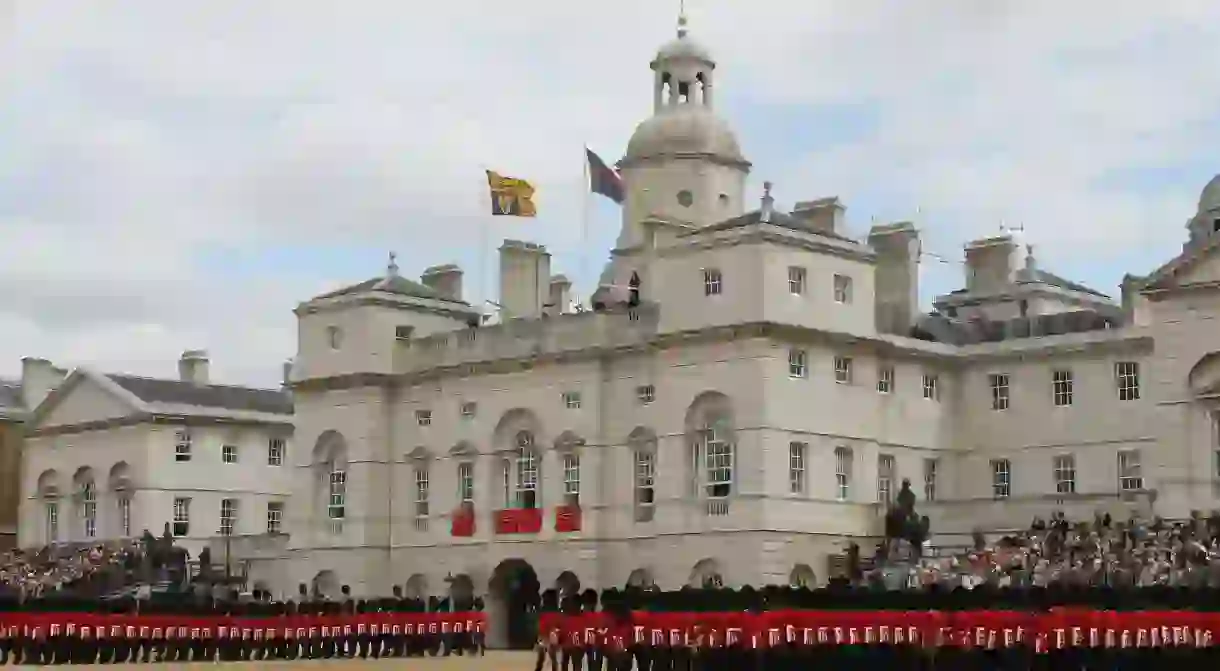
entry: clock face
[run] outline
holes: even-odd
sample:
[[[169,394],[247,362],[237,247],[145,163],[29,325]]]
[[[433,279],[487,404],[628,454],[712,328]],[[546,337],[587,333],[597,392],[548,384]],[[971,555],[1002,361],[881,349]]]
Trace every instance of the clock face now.
[[[684,207],[690,207],[693,203],[693,194],[687,190],[678,191],[677,200],[680,205]]]

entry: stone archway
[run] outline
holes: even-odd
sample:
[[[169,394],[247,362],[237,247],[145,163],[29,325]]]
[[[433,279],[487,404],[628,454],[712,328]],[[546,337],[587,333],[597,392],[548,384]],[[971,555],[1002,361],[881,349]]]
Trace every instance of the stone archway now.
[[[458,610],[466,610],[472,606],[475,595],[475,588],[473,580],[467,573],[461,573],[446,578],[450,598]]]
[[[798,563],[793,568],[789,577],[789,586],[800,588],[800,587],[813,588],[816,584],[816,576],[812,568],[808,564]]]
[[[692,569],[688,581],[688,585],[695,588],[716,587],[721,587],[724,583],[722,571],[717,560],[710,558],[706,558],[696,563]]]
[[[330,570],[322,570],[317,573],[311,582],[311,591],[314,595],[332,599],[337,598],[340,593],[340,586],[338,578],[334,571]]]
[[[429,595],[429,587],[427,577],[423,574],[416,573],[410,576],[406,582],[404,591],[407,599],[418,599],[427,602]]]
[[[489,648],[510,649],[531,649],[537,638],[536,623],[533,619],[539,604],[539,584],[536,571],[528,562],[519,558],[505,559],[493,570],[488,589],[487,612],[488,621],[487,644]]]
[[[571,571],[563,571],[556,579],[554,587],[560,597],[579,595],[580,591],[581,583],[577,575]]]
[[[627,579],[626,587],[633,587],[643,589],[651,587],[654,583],[654,581],[650,571],[645,568],[637,568],[630,573]]]

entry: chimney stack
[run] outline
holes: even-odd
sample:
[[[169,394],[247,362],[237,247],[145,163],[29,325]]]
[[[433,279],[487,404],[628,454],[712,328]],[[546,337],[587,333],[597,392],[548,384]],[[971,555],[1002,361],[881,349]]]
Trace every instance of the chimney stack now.
[[[876,328],[878,332],[902,335],[908,335],[916,320],[919,296],[918,291],[919,267],[921,251],[919,233],[911,222],[899,222],[893,224],[873,226],[869,231],[868,242],[876,253],[874,288],[875,296],[874,303]]]
[[[421,276],[421,282],[426,286],[432,289],[445,298],[456,301],[462,301],[462,289],[463,271],[455,264],[446,264],[427,268]]]
[[[26,410],[32,411],[56,388],[60,385],[67,376],[67,372],[54,366],[49,360],[31,357],[22,357],[21,394],[22,402]]]
[[[792,213],[793,217],[803,222],[815,231],[826,233],[841,233],[845,208],[837,196],[833,196],[809,201],[802,201],[797,203]]]
[[[500,309],[504,319],[525,318],[538,318],[543,314],[543,306],[549,301],[550,286],[550,255],[544,246],[534,243],[505,239],[499,250]]]
[[[198,385],[209,385],[209,361],[207,352],[203,350],[188,350],[183,352],[178,363],[179,375],[180,380]]]
[[[282,387],[286,390],[290,390],[292,383],[292,375],[294,364],[294,360],[290,358],[283,363],[282,368]]]
[[[570,303],[570,294],[571,282],[565,275],[559,274],[554,276],[550,279],[547,312],[550,315],[559,315],[568,311]]]
[[[1005,235],[973,241],[967,245],[965,250],[966,266],[966,287],[968,292],[988,294],[1000,292],[1012,285],[1016,268],[1015,260],[1017,249],[1016,243],[1011,235]]]

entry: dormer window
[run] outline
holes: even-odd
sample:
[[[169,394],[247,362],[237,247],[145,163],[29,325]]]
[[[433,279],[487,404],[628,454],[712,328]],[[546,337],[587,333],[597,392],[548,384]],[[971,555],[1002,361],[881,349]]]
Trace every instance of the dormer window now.
[[[789,292],[793,295],[803,295],[805,292],[807,276],[806,269],[798,266],[790,266],[788,269],[788,284]]]
[[[343,336],[342,330],[337,326],[331,326],[327,327],[327,341],[331,349],[337,350],[341,347]]]
[[[836,274],[833,281],[834,302],[841,304],[850,304],[852,301],[852,281],[849,276]]]
[[[722,273],[717,269],[704,269],[703,276],[705,296],[721,295],[722,291]]]
[[[408,326],[400,325],[395,328],[395,337],[397,341],[410,341],[414,326]]]

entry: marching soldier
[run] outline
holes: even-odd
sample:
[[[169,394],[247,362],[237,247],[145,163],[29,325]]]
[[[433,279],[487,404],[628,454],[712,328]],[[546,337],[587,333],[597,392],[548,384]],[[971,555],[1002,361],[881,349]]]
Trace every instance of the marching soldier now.
[[[337,637],[337,643],[336,658],[350,658],[355,654],[357,640],[355,631],[352,626],[351,621],[355,613],[355,603],[351,595],[350,586],[344,584],[341,588],[342,597],[339,606],[342,624],[341,632]]]

